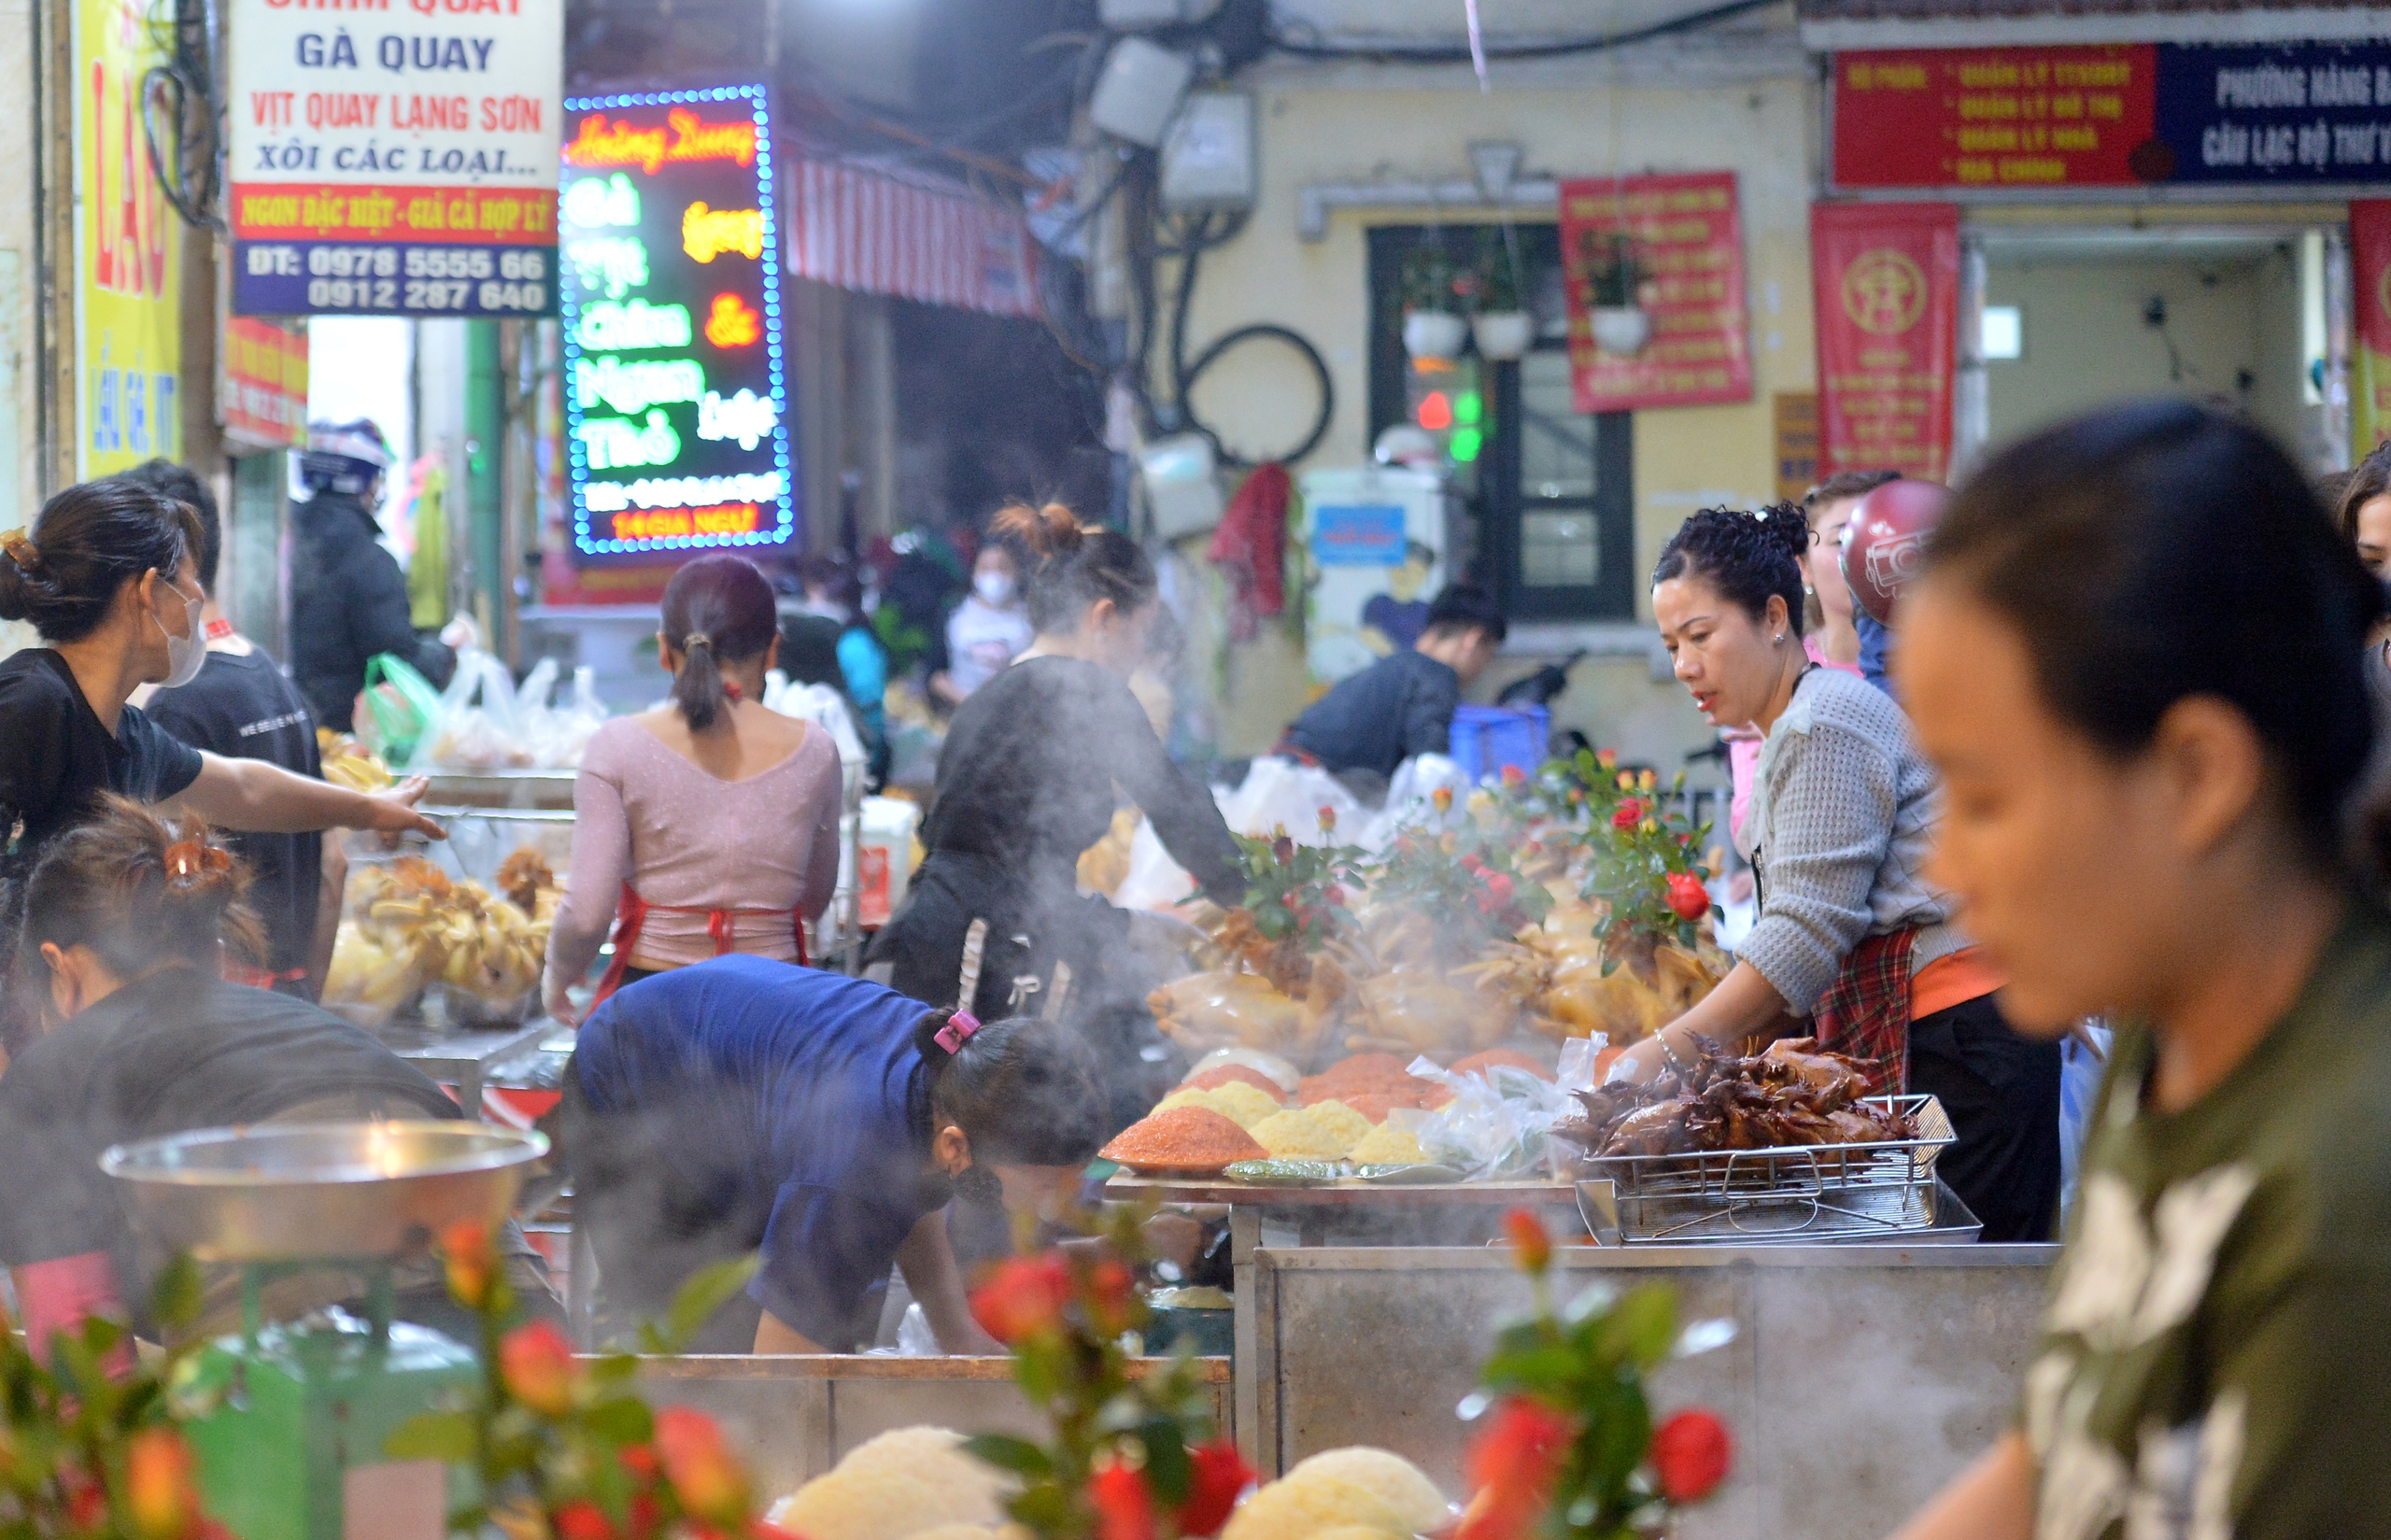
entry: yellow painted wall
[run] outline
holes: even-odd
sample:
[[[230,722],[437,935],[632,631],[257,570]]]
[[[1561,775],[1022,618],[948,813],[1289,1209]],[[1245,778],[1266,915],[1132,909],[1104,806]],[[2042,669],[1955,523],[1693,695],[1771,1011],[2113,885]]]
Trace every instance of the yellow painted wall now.
[[[1304,332],[1324,355],[1336,378],[1337,410],[1330,433],[1309,465],[1357,464],[1366,454],[1367,359],[1366,228],[1373,223],[1422,223],[1427,209],[1336,210],[1325,241],[1306,244],[1296,235],[1300,189],[1307,184],[1465,177],[1471,140],[1510,140],[1523,145],[1527,173],[1596,177],[1617,170],[1736,170],[1751,315],[1755,389],[1750,403],[1637,413],[1634,440],[1637,564],[1647,571],[1668,534],[1695,507],[1722,502],[1749,506],[1775,490],[1771,392],[1813,389],[1807,221],[1816,117],[1808,81],[1792,76],[1736,87],[1505,90],[1310,89],[1284,80],[1259,88],[1261,201],[1242,235],[1206,256],[1188,329],[1191,355],[1222,332],[1254,321],[1278,321]],[[1664,765],[1710,736],[1675,683],[1653,683],[1642,659],[1592,659],[1579,665],[1555,718]],[[1312,411],[1311,380],[1285,351],[1257,345],[1233,352],[1200,383],[1195,404],[1229,444],[1261,449],[1285,443]],[[1265,749],[1304,698],[1299,655],[1273,636],[1232,659],[1223,730],[1229,753]],[[1540,660],[1506,658],[1485,683],[1489,690]],[[1454,223],[1486,219],[1483,209],[1453,211]]]

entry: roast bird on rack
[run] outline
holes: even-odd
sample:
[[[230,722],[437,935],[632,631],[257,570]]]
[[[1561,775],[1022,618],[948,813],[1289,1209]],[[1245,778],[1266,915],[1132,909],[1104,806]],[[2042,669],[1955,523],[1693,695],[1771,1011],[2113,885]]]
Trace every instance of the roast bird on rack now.
[[[1730,1055],[1711,1039],[1698,1038],[1699,1055],[1642,1085],[1617,1083],[1577,1093],[1586,1115],[1556,1125],[1552,1133],[1599,1158],[1888,1142],[1917,1138],[1917,1120],[1884,1104],[1866,1102],[1870,1086],[1861,1065],[1841,1054],[1818,1052],[1814,1038],[1783,1039],[1755,1056]]]

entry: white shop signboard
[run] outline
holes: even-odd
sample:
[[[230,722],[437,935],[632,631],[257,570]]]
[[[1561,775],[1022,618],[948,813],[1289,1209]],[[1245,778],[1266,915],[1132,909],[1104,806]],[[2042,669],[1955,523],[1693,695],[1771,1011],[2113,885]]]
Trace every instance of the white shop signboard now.
[[[564,0],[224,0],[230,78],[227,213],[233,243],[233,308],[237,314],[520,317],[555,315]]]

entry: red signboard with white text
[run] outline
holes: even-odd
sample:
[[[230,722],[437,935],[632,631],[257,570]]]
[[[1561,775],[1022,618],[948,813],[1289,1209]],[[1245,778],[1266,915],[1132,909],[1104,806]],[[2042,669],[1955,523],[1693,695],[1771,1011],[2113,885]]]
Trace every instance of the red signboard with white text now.
[[[1726,171],[1568,181],[1561,185],[1559,232],[1566,273],[1575,410],[1582,414],[1748,401],[1752,388],[1744,269],[1735,174]],[[1635,354],[1621,356],[1598,349],[1592,333],[1592,276],[1624,233],[1640,279],[1637,302],[1651,319],[1651,338]]]
[[[1818,473],[1888,469],[1926,480],[1945,480],[1951,459],[1959,267],[1959,213],[1956,205],[1945,204],[1831,204],[1812,208],[1813,267],[1818,367]]]

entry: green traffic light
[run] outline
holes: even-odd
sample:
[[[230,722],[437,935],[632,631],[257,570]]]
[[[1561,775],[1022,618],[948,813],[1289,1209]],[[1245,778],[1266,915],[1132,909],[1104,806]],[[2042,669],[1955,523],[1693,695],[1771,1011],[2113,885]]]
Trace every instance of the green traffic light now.
[[[1455,463],[1473,463],[1478,457],[1482,447],[1483,434],[1478,428],[1464,427],[1453,431],[1449,440],[1449,455]]]
[[[1477,389],[1458,391],[1453,400],[1453,417],[1457,423],[1466,426],[1474,426],[1482,420],[1484,411],[1482,396]]]

